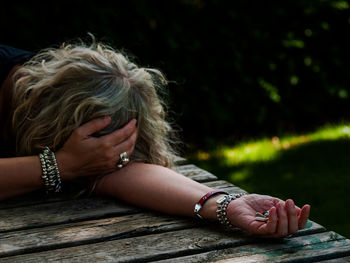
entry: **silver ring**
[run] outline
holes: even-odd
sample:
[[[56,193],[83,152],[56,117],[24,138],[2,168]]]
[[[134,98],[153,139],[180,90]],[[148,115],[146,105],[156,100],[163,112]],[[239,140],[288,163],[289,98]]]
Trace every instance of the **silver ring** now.
[[[122,152],[119,156],[121,161],[122,160],[125,158],[127,158],[127,152]]]
[[[122,168],[126,165],[128,164],[129,160],[129,158],[127,156],[127,152],[121,152],[123,153],[119,154],[120,159],[117,165],[118,168]]]
[[[125,157],[121,160],[122,164],[123,165],[125,165],[129,162],[129,158]]]

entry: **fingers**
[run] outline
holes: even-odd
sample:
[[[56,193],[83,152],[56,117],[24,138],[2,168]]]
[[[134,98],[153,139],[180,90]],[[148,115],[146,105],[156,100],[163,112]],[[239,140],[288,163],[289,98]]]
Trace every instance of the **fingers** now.
[[[285,206],[282,201],[277,204],[277,208],[278,222],[277,231],[276,235],[279,236],[286,236],[288,233],[288,217],[286,209],[285,211]]]
[[[117,153],[119,153],[126,152],[128,157],[130,157],[134,149],[136,142],[138,134],[138,130],[136,128],[129,138],[121,143],[115,146],[115,149]]]
[[[310,209],[311,209],[310,205],[304,205],[301,210],[298,220],[298,225],[299,229],[301,229],[305,228],[306,224],[310,214]]]
[[[109,167],[117,167],[120,161],[120,154],[124,152],[127,153],[126,157],[130,157],[134,149],[137,138],[138,132],[136,125],[136,119],[133,119],[123,127],[109,134],[96,139],[93,143],[99,146],[100,151],[104,157],[105,161],[108,163]]]
[[[279,202],[276,206],[278,220],[273,218],[271,213],[272,209],[270,211],[270,216],[267,225],[270,224],[270,219],[273,226],[277,220],[277,225],[276,230],[273,234],[268,235],[265,237],[283,237],[294,234],[300,229],[304,228],[307,222],[310,212],[310,205],[304,205],[301,209],[295,206],[293,200],[289,199],[285,203]],[[270,230],[269,233],[273,233]]]
[[[116,146],[117,145],[125,141],[126,140],[135,132],[136,128],[136,123],[137,123],[136,119],[132,119],[131,121],[122,128],[117,130],[110,134],[103,136],[104,140],[112,142],[112,145]]]
[[[291,204],[293,203],[294,206],[293,200],[291,203],[291,200],[287,200],[286,204],[282,201],[281,201],[277,203],[275,208],[271,208],[270,210],[269,219],[267,222],[266,226],[268,230],[266,235],[262,237],[271,238],[278,238],[286,236],[291,233],[289,232],[290,227],[292,227],[292,231],[294,231],[295,225],[298,226],[297,219],[292,219],[293,224],[290,225],[290,216],[291,218],[293,212],[295,213],[295,217],[296,217],[296,213],[295,209],[291,209]],[[292,210],[290,212],[289,209],[290,209]]]
[[[298,219],[297,210],[293,201],[294,200],[288,199],[285,204],[286,210],[287,210],[288,220],[288,233],[291,234],[295,234],[298,230],[299,229],[298,224]]]
[[[269,219],[266,224],[265,226],[266,226],[264,230],[267,234],[272,234],[276,232],[277,228],[278,220],[277,211],[278,210],[274,207],[269,210]]]
[[[310,214],[310,205],[304,205],[301,209],[295,205],[293,200],[289,199],[285,201],[280,200],[269,208],[271,209],[265,209],[269,211],[269,216],[267,222],[258,222],[261,220],[254,220],[256,216],[251,215],[253,221],[251,221],[245,226],[245,229],[252,233],[258,234],[260,237],[267,238],[279,238],[284,237],[295,234],[298,230],[304,228],[307,222],[308,218]],[[263,198],[261,203],[257,205],[253,203],[257,207],[253,207],[252,212],[257,211],[261,211],[265,205],[267,199]]]
[[[66,165],[66,174],[73,175],[72,177],[92,175],[99,175],[108,173],[117,170],[120,159],[120,154],[126,152],[128,157],[130,157],[134,149],[137,137],[136,119],[132,120],[122,128],[110,134],[98,138],[89,136],[107,127],[112,122],[110,117],[103,117],[88,122],[76,129],[63,145],[58,154],[59,160],[65,156],[65,159],[71,160],[72,165]],[[127,161],[125,158],[122,164],[127,165]]]
[[[99,131],[100,131],[110,124],[111,120],[112,119],[108,116],[105,116],[107,117],[95,119],[84,124],[78,128],[75,131],[77,135],[81,137],[86,138],[91,135]]]

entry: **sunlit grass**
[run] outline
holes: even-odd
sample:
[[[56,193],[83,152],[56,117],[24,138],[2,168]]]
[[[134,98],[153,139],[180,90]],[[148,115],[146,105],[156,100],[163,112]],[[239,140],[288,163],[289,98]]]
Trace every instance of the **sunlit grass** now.
[[[307,143],[325,140],[335,140],[347,138],[350,138],[350,125],[328,125],[311,133],[300,135],[288,135],[280,137],[275,136],[271,138],[263,138],[256,140],[252,140],[240,143],[234,146],[223,145],[217,149],[210,152],[199,151],[193,156],[199,160],[208,160],[212,158],[220,158],[225,165],[242,165],[257,162],[261,162],[273,160],[275,158],[282,152],[291,148]]]
[[[350,238],[350,225],[348,221],[350,217],[350,210],[345,209],[350,202],[350,198],[348,194],[350,182],[350,125],[345,123],[340,125],[327,125],[313,132],[295,135],[272,136],[268,138],[252,139],[233,145],[221,145],[216,149],[209,151],[200,150],[188,157],[189,161],[213,173],[221,179],[227,180],[251,193],[259,193],[272,195],[283,199],[292,198],[298,204],[310,203],[312,207],[311,219],[328,228]]]

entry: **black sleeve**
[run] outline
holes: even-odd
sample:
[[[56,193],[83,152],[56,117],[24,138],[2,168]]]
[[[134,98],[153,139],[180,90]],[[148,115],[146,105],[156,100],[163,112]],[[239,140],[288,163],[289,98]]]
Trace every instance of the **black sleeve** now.
[[[33,56],[36,54],[34,53],[4,45],[0,45],[0,87],[12,68],[17,64],[21,64],[28,60]]]

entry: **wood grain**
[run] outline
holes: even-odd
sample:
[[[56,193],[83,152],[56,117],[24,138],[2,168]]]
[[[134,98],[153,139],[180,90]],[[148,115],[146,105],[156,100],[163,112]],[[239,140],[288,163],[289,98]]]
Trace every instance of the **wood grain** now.
[[[10,256],[12,255],[28,253],[36,251],[42,251],[59,248],[99,242],[107,240],[118,239],[130,237],[183,229],[190,228],[199,224],[199,220],[169,216],[153,213],[146,213],[109,218],[97,220],[92,220],[74,223],[56,225],[12,232],[0,235],[0,257]]]
[[[87,197],[73,198],[72,191],[59,195],[47,196],[37,192],[15,198],[0,203],[0,262],[147,262],[217,262],[221,263],[236,262],[312,262],[320,261],[331,263],[339,262],[341,263],[350,262],[350,240],[343,237],[333,232],[326,232],[325,228],[314,222],[309,221],[306,228],[289,238],[278,240],[257,239],[238,229],[229,232],[225,230],[217,223],[198,221],[194,219],[169,216],[158,213],[152,213],[111,198],[103,197]],[[246,191],[226,181],[218,180],[216,176],[194,165],[187,164],[178,166],[176,170],[181,174],[215,189],[222,189],[230,193],[237,193]],[[179,159],[177,163],[184,163],[185,159]]]
[[[175,168],[175,171],[194,180],[199,182],[203,182],[217,180],[218,178],[214,175],[194,165],[190,164],[186,165],[182,165]]]
[[[319,262],[323,263],[350,263],[350,256],[346,256],[348,257],[337,258],[328,260],[323,260]]]
[[[46,226],[54,224],[59,224],[85,220],[90,219],[102,218],[110,216],[114,216],[124,214],[136,213],[139,209],[116,200],[105,198],[93,197],[95,198],[87,198],[44,204],[35,205],[23,207],[4,209],[0,210],[0,233],[5,232],[23,229]]]
[[[166,226],[168,232],[127,238],[99,243],[59,249],[27,255],[4,258],[0,262],[19,262],[25,258],[29,262],[35,262],[36,258],[45,259],[55,262],[61,258],[70,262],[101,262],[105,260],[112,260],[116,262],[136,262],[146,260],[168,258],[226,248],[240,246],[244,244],[253,244],[256,242],[261,242],[243,232],[238,229],[232,232],[225,231],[220,225],[216,224],[205,225],[200,228],[193,228],[176,231],[172,231],[172,227],[192,227],[186,222],[173,222],[166,219],[158,219],[158,222],[152,223],[149,227],[153,226],[156,229]],[[85,229],[78,226],[72,227],[71,232],[64,226],[62,235],[58,236],[59,230],[56,232],[57,244],[61,240],[67,242],[69,237],[79,239],[79,233],[84,233],[81,235],[88,235],[90,239],[94,236],[105,233],[108,237],[108,232],[112,227],[109,226],[99,227],[97,222],[92,222],[93,225],[87,225]],[[113,225],[120,224],[121,230],[113,230],[120,233],[130,231],[137,231],[137,223],[130,227],[126,221],[116,221]],[[48,233],[46,240],[40,241],[43,236],[33,232],[32,235],[36,235],[35,240],[44,244],[47,239],[50,243],[55,241],[48,240],[53,236]],[[141,228],[145,228],[148,223],[141,223],[144,219],[136,217],[139,221]],[[318,228],[320,226],[316,224],[312,227]],[[93,228],[89,235],[89,227]],[[25,234],[29,234],[22,232],[23,239]],[[28,245],[29,240],[33,237],[29,236]],[[104,222],[108,225],[110,223]]]
[[[0,262],[39,262],[43,261],[56,262],[133,262],[148,261],[158,259],[170,258],[185,254],[192,254],[227,246],[237,246],[253,242],[253,240],[242,234],[233,234],[225,232],[216,231],[215,229],[199,228],[188,229],[137,237],[79,246],[36,253],[10,257],[0,259]]]
[[[171,262],[176,263],[197,263],[202,262],[230,263],[271,262],[313,262],[350,253],[350,241],[339,235],[333,232],[326,232],[300,237],[287,238],[282,240],[268,240],[257,242],[253,244],[246,245],[219,250],[216,250],[199,254],[172,259]],[[158,263],[164,263],[168,260],[160,261]]]

